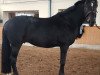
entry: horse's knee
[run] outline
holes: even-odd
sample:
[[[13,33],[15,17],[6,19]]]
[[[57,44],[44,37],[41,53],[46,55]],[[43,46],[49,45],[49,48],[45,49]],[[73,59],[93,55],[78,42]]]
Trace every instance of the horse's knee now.
[[[65,65],[65,61],[67,60],[61,60],[60,62],[61,66],[64,66]]]
[[[65,65],[65,63],[61,63],[61,67],[64,67]]]

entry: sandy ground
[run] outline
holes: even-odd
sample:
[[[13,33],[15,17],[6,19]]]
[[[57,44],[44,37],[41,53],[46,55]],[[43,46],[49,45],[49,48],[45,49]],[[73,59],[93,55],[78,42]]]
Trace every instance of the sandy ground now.
[[[31,47],[22,46],[22,47],[19,54],[17,64],[18,69],[19,73],[19,75],[58,75],[59,65],[59,56],[60,52],[59,48],[50,48],[46,49],[48,48]],[[95,50],[79,49],[70,49],[68,50],[67,61],[65,67],[65,75],[100,75],[100,50]],[[0,48],[0,53],[1,51],[1,46]]]

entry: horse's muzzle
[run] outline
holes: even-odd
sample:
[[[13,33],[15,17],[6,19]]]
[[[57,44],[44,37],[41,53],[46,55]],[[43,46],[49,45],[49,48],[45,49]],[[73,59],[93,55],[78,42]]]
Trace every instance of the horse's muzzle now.
[[[89,24],[90,25],[88,26],[93,27],[95,23],[95,21],[91,21],[90,19]]]

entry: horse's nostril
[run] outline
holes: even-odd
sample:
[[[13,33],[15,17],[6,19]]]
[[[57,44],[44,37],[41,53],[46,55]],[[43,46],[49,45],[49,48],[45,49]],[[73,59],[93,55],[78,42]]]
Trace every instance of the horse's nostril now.
[[[95,22],[93,20],[91,23],[91,20],[89,24],[91,28],[93,25],[94,27]]]

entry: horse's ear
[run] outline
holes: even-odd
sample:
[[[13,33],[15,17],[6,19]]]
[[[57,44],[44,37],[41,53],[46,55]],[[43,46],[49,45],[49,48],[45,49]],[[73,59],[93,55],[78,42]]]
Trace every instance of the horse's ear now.
[[[82,0],[80,1],[85,2],[87,0]]]
[[[81,0],[79,1],[74,4],[75,6],[80,4],[81,3],[83,2]]]

